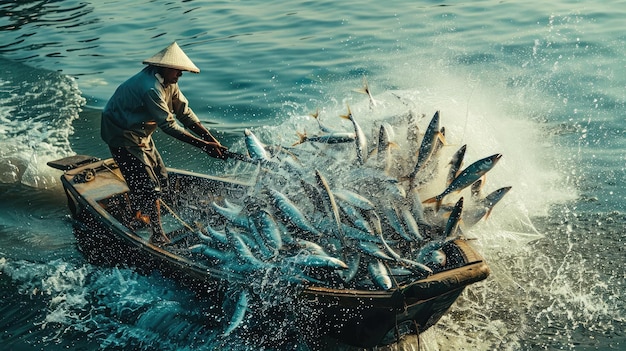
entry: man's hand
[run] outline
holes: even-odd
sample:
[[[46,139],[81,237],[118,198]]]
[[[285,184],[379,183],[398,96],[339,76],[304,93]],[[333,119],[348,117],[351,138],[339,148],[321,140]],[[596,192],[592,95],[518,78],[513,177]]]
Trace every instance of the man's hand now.
[[[206,142],[205,144],[201,149],[210,156],[215,158],[222,159],[226,159],[227,157],[226,152],[227,148],[223,146],[218,142]]]

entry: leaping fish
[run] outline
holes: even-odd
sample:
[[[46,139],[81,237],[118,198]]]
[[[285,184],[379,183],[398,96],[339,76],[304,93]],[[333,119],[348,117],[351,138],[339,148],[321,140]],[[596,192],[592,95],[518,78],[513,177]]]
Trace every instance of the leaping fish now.
[[[417,162],[413,170],[409,175],[408,178],[412,180],[414,179],[416,175],[430,157],[437,144],[436,140],[439,140],[445,144],[445,140],[443,136],[440,131],[440,126],[439,128],[440,120],[439,111],[436,111],[429,124],[426,130],[418,151],[418,157]]]
[[[363,77],[363,88],[354,90],[359,93],[365,94],[368,96],[370,104],[370,109],[377,106],[377,102],[374,99],[371,93],[366,77]]]
[[[348,110],[346,115],[340,115],[341,118],[347,119],[351,121],[354,127],[355,133],[356,149],[358,163],[362,165],[366,162],[367,158],[367,142],[366,137],[363,131],[359,125],[356,121],[348,104],[347,108]]]
[[[334,130],[332,129],[322,124],[322,123],[319,117],[319,109],[317,109],[315,113],[310,114],[311,117],[315,118],[315,119],[317,122],[319,127],[322,132],[331,134],[339,132],[340,131]]]
[[[254,135],[250,129],[244,129],[245,139],[245,143],[250,157],[254,160],[269,160],[270,158],[269,152],[265,149],[265,145]]]
[[[464,212],[463,217],[462,215],[464,225],[471,226],[477,223],[480,219],[484,218],[488,218],[494,207],[504,196],[512,187],[508,186],[496,190],[485,197],[484,199],[478,200],[476,207]]]
[[[463,161],[464,156],[466,151],[467,145],[465,144],[453,155],[449,163],[450,167],[446,183],[448,185],[456,178],[461,168]]]
[[[445,227],[443,234],[443,238],[448,238],[454,236],[458,227],[459,223],[461,219],[463,207],[463,196],[457,202],[451,212]]]
[[[463,170],[448,186],[442,193],[433,197],[423,201],[423,203],[436,203],[436,210],[438,211],[441,206],[442,201],[445,196],[451,193],[459,191],[470,185],[487,173],[488,171],[492,169],[502,156],[501,154],[495,154],[479,160],[473,163]]]
[[[303,143],[307,141],[327,144],[331,144],[350,143],[355,141],[356,137],[354,133],[348,132],[338,132],[321,135],[307,136],[306,132],[302,133],[296,132],[300,140],[298,141],[291,146],[295,146]]]

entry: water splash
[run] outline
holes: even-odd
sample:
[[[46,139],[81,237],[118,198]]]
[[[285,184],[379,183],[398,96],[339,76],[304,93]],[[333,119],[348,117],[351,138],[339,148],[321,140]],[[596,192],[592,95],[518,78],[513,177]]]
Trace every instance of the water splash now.
[[[69,137],[73,132],[72,121],[76,119],[85,101],[81,96],[75,81],[71,78],[54,72],[35,69],[13,62],[2,60],[2,66],[11,66],[11,70],[6,70],[0,84],[0,183],[20,183],[37,188],[47,188],[58,184],[58,173],[47,167],[45,162],[72,154]]]

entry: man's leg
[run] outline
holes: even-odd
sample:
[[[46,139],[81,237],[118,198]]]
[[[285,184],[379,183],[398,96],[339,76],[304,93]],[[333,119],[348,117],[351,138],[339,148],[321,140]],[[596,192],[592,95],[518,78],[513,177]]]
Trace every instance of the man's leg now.
[[[159,244],[170,242],[164,232],[161,224],[159,195],[160,189],[160,185],[158,177],[152,167],[147,165],[126,150],[126,148],[111,148],[111,152],[120,169],[121,172],[125,179],[130,191],[131,209],[137,219],[140,219],[149,224],[152,230],[151,242]]]

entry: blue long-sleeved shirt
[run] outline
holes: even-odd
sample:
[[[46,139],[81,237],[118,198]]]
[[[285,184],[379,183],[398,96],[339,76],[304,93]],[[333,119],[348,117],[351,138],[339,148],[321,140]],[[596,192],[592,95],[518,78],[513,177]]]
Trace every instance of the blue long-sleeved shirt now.
[[[200,121],[188,105],[188,102],[176,83],[164,86],[156,67],[149,65],[119,86],[105,107],[102,115],[101,126],[101,138],[111,147],[127,147],[131,153],[148,163],[145,156],[154,150],[152,135],[158,127],[166,133],[175,137],[179,134],[184,133],[184,129],[177,120],[186,128]]]

